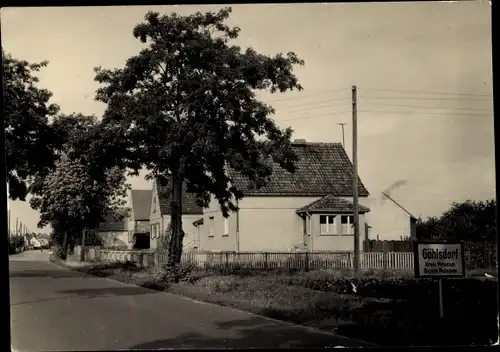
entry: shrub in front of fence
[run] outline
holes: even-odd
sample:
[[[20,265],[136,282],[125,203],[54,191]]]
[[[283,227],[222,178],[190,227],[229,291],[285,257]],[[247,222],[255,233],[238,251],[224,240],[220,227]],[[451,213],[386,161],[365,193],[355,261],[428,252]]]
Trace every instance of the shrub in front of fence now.
[[[409,277],[403,277],[381,278],[372,276],[359,279],[338,277],[303,275],[296,275],[296,276],[276,278],[284,283],[293,286],[298,286],[320,291],[331,292],[341,294],[353,294],[365,297],[393,299],[399,299],[417,302],[432,302],[436,303],[438,298],[438,285],[436,280],[417,279]],[[455,302],[466,301],[471,299],[484,300],[491,307],[497,309],[493,301],[496,296],[497,284],[497,280],[483,280],[468,278],[459,280],[453,279],[444,280],[443,285],[447,298]]]
[[[495,244],[489,243],[475,243],[467,242],[465,246],[465,255],[466,267],[468,270],[479,269],[492,269],[496,268],[497,264],[497,249]]]

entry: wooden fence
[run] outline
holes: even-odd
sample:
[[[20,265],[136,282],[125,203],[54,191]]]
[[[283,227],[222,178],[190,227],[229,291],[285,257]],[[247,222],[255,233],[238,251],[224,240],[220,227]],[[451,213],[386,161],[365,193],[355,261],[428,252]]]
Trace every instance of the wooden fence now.
[[[245,252],[238,253],[230,252],[185,252],[182,256],[182,262],[206,270],[226,268],[230,270],[240,268],[269,270],[274,269],[308,270],[321,269],[352,269],[354,256],[352,252],[317,252],[313,253],[307,252],[292,253],[266,252],[253,253]],[[166,261],[166,254],[151,250],[116,250],[87,247],[86,254],[86,260],[104,262],[132,262],[144,267],[155,265],[163,265]],[[362,269],[384,269],[388,270],[413,269],[413,252],[361,252],[360,264]],[[478,252],[466,250],[466,264],[467,270],[484,269],[494,270],[496,266],[496,252]],[[78,245],[74,252],[79,255],[80,249]]]
[[[199,268],[203,268],[208,270],[222,268],[232,269],[241,268],[268,270],[275,269],[309,270],[331,268],[353,268],[353,263],[354,255],[350,252],[284,253],[270,252],[248,253],[235,253],[223,252],[219,253],[207,252],[188,252],[182,254],[182,262],[186,264],[190,264]],[[413,268],[413,253],[362,253],[360,260],[361,268],[370,269],[409,269]],[[157,253],[154,253],[152,262],[160,265],[166,262],[166,255]]]
[[[353,268],[354,261],[354,257],[353,253],[347,252],[322,252],[312,253],[307,252],[303,253],[193,253],[185,253],[182,260],[193,264],[198,267],[202,267],[207,269],[221,267],[226,267],[230,269],[239,268],[268,269],[282,269],[309,270],[331,268]],[[413,266],[413,253],[362,253],[360,260],[361,268],[370,269],[411,269]]]

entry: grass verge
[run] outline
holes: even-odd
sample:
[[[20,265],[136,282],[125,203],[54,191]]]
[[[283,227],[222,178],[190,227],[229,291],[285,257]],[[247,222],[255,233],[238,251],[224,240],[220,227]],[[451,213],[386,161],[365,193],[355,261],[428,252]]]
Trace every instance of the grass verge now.
[[[497,282],[474,279],[450,280],[444,285],[445,309],[445,319],[439,318],[437,283],[430,281],[414,280],[405,273],[382,274],[374,272],[366,272],[361,280],[348,279],[349,273],[338,271],[318,271],[307,273],[240,272],[233,275],[201,272],[193,272],[183,283],[165,285],[156,280],[159,269],[140,270],[133,264],[91,264],[83,266],[68,267],[88,274],[108,278],[152,289],[178,294],[199,300],[249,311],[260,315],[335,332],[345,336],[372,342],[384,346],[433,346],[488,345],[498,340],[497,313]]]

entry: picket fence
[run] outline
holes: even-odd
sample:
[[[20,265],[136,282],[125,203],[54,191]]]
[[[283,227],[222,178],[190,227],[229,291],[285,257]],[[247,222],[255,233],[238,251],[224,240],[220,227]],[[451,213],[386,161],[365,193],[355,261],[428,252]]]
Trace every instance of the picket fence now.
[[[202,253],[192,252],[183,254],[183,261],[204,269],[217,268],[226,268],[230,269],[239,268],[264,269],[285,269],[308,270],[330,268],[350,269],[354,267],[354,254],[350,252],[280,253],[274,252],[252,253]],[[361,268],[370,269],[409,269],[413,268],[413,253],[362,253],[360,260]],[[158,255],[157,263],[162,263],[166,261],[166,256]]]
[[[233,269],[237,268],[266,269],[284,269],[307,270],[330,268],[353,268],[354,256],[352,252],[317,252],[313,253],[307,252],[294,253],[262,252],[248,252],[234,253],[222,252],[218,253],[210,252],[187,252],[182,254],[182,262],[190,264],[199,268],[209,269],[222,268]],[[95,248],[87,248],[86,253],[86,260],[90,261],[111,262],[132,262],[144,267],[166,263],[166,255],[152,250],[114,250]],[[413,253],[395,252],[372,252],[370,253],[361,253],[360,264],[363,269],[413,269]]]

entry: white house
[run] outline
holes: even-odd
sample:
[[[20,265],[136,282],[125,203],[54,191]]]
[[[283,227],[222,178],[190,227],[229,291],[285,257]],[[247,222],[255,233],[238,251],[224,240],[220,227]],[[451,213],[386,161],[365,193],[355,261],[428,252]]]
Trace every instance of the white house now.
[[[212,200],[209,206],[193,223],[196,229],[195,238],[199,243],[198,249],[202,251],[238,251],[242,252],[273,251],[277,252],[298,250],[315,251],[352,251],[354,247],[353,214],[353,191],[352,184],[353,166],[342,145],[338,143],[308,143],[303,140],[297,140],[291,145],[299,158],[295,174],[290,173],[275,164],[270,182],[260,189],[252,188],[246,178],[233,170],[228,171],[234,186],[244,192],[244,198],[238,203],[239,211],[224,219],[217,200]],[[369,192],[358,178],[360,246],[367,235],[368,227],[365,220],[365,214],[371,210],[366,205]]]

